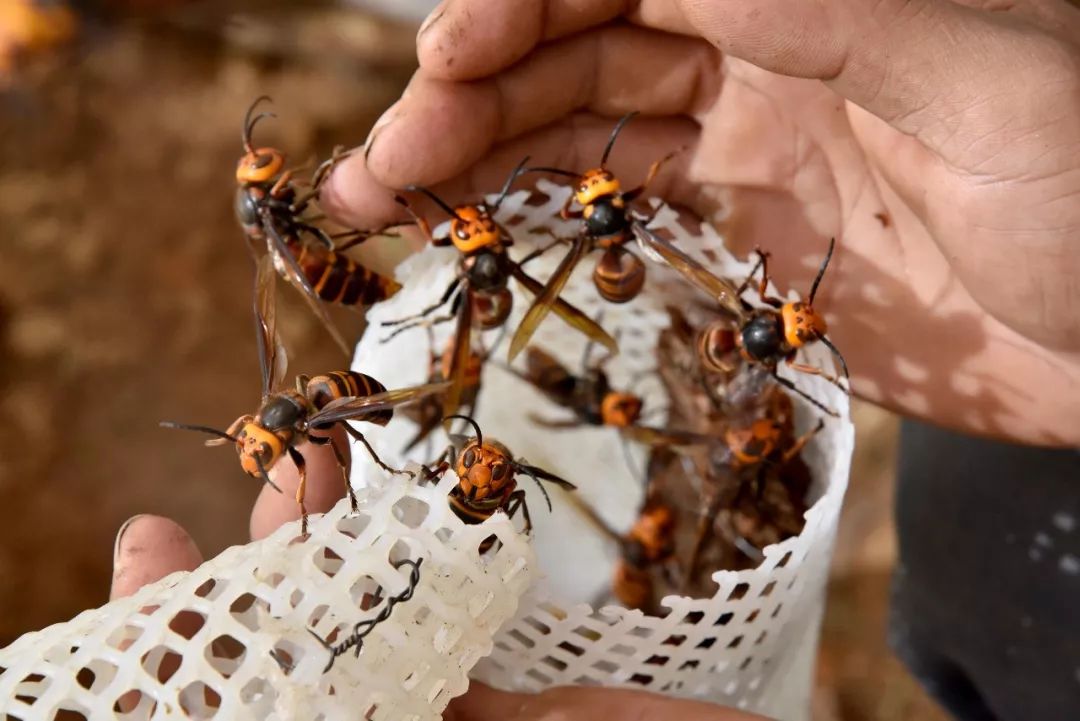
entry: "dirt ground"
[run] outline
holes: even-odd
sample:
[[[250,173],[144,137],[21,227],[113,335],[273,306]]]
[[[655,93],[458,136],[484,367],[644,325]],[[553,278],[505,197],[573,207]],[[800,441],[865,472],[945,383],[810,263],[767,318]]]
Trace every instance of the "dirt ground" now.
[[[77,47],[27,67],[20,81],[0,93],[0,423],[0,493],[0,646],[27,630],[62,620],[106,601],[114,532],[127,517],[144,511],[172,516],[189,529],[208,557],[247,539],[246,515],[259,486],[239,473],[231,451],[203,448],[199,439],[157,427],[163,418],[224,425],[257,403],[257,366],[250,323],[251,266],[232,215],[233,176],[242,112],[256,95],[271,94],[280,117],[259,130],[299,161],[339,144],[360,145],[379,112],[393,101],[413,70],[412,28],[379,22],[358,12],[289,3],[249,4],[230,2],[155,19],[86,22]],[[815,714],[817,721],[945,719],[886,649],[884,636],[889,574],[895,555],[891,510],[896,420],[882,411],[860,406],[858,451],[825,623]],[[283,327],[288,345],[306,350],[291,372],[321,371],[341,363],[340,355],[296,301],[286,294]],[[354,331],[359,321],[345,316],[341,324]]]

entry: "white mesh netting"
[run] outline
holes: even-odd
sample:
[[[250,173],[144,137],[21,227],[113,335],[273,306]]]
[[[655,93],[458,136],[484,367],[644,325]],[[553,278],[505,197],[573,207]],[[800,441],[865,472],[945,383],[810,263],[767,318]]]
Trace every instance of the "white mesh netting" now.
[[[290,523],[260,542],[231,548],[191,572],[175,573],[129,597],[83,613],[67,622],[25,635],[0,652],[0,710],[9,719],[148,718],[437,720],[450,699],[465,692],[468,670],[492,648],[492,633],[514,613],[533,566],[531,547],[501,513],[481,525],[465,526],[449,509],[445,496],[458,480],[449,472],[436,487],[398,482],[382,490],[360,492],[361,511],[354,516],[344,500],[323,517],[313,516],[309,539],[297,539],[298,523]],[[375,617],[389,598],[407,589],[410,567],[397,565],[405,559],[421,560],[419,583],[412,598],[393,606],[391,616],[368,635],[358,658],[349,650],[324,673],[331,655],[307,629],[336,644],[346,639],[358,622]],[[476,549],[492,533],[502,542],[481,557]]]
[[[807,718],[813,665],[831,550],[848,475],[854,439],[847,397],[825,381],[798,373],[789,375],[799,386],[841,413],[841,419],[830,419],[802,454],[815,478],[802,534],[765,549],[761,566],[749,571],[715,573],[719,589],[712,598],[665,597],[663,605],[671,610],[663,619],[614,606],[595,609],[588,604],[608,588],[618,549],[568,504],[562,492],[552,491],[552,514],[532,484],[524,483],[535,524],[534,539],[540,574],[514,619],[498,633],[493,653],[479,663],[471,676],[505,689],[534,690],[565,684],[621,685],[733,705],[788,721]],[[610,526],[622,532],[630,526],[642,502],[645,449],[631,446],[632,470],[617,432],[609,428],[545,429],[525,417],[531,411],[550,419],[569,416],[504,368],[506,338],[484,369],[475,417],[484,432],[504,442],[517,456],[575,482],[581,498],[598,510]],[[657,335],[670,323],[664,305],[688,306],[706,299],[672,270],[650,261],[645,291],[631,303],[616,306],[602,301],[591,284],[592,257],[583,261],[562,295],[618,334],[621,353],[605,367],[615,388],[630,386],[645,399],[646,420],[663,424],[666,394],[655,372]],[[420,330],[405,332],[384,345],[378,322],[411,315],[435,300],[457,272],[455,250],[428,248],[397,270],[405,289],[370,312],[371,328],[357,347],[356,366],[392,387],[416,383],[428,376],[429,335]],[[518,192],[505,200],[497,216],[515,238],[514,257],[551,240],[547,234],[528,232],[541,226],[565,237],[574,234],[577,224],[556,217],[569,189],[541,180],[536,193]],[[726,277],[743,278],[752,265],[733,258],[711,226],[684,228],[676,212],[664,206],[650,226],[668,231],[676,244]],[[532,339],[572,370],[580,369],[585,339],[552,314]],[[405,462],[401,449],[416,427],[399,413],[386,431],[371,439],[382,458],[393,465]],[[560,258],[556,250],[527,265],[531,275],[545,281]],[[409,454],[410,460],[431,461],[447,441],[439,434]],[[365,454],[356,452],[353,477],[381,478]],[[819,412],[797,398],[797,427],[809,429]],[[507,326],[513,330],[529,303],[512,281],[516,305]],[[435,349],[441,352],[454,328],[450,322],[435,327]],[[808,361],[830,369],[833,362],[821,348],[811,348]],[[488,347],[498,339],[498,330],[484,335]]]

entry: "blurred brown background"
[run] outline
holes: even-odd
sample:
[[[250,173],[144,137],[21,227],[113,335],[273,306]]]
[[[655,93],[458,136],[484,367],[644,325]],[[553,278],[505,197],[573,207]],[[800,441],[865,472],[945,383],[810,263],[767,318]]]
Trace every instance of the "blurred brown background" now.
[[[247,514],[259,486],[239,472],[232,452],[202,448],[200,438],[157,428],[162,418],[225,425],[257,403],[257,366],[250,321],[251,266],[232,215],[233,177],[242,113],[256,95],[270,94],[280,118],[260,126],[259,139],[290,151],[293,162],[328,153],[335,144],[360,145],[380,111],[394,101],[414,68],[414,27],[330,3],[246,2],[190,3],[128,0],[76,18],[70,42],[15,55],[11,49],[28,38],[0,28],[0,415],[5,432],[0,439],[0,643],[106,601],[114,532],[125,519],[141,511],[169,515],[189,529],[208,557],[247,539]],[[815,711],[817,721],[945,719],[885,647],[889,576],[896,555],[891,512],[897,419],[873,407],[857,407],[857,456],[837,553],[823,637]],[[319,371],[342,364],[341,356],[288,291],[282,321],[288,345],[305,348],[290,371]],[[385,246],[373,251],[386,264],[396,250]],[[41,39],[62,41],[68,33],[61,29]],[[356,318],[340,318],[347,330],[358,330]]]

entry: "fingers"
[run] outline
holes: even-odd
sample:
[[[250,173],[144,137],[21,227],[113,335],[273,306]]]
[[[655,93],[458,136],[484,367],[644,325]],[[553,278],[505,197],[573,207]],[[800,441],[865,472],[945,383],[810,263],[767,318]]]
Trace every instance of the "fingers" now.
[[[562,167],[572,170],[582,170],[597,164],[614,124],[611,119],[584,114],[567,117],[556,123],[498,145],[484,155],[482,160],[465,164],[455,170],[451,180],[431,186],[433,190],[449,202],[477,200],[480,194],[496,192],[514,166],[527,154],[531,157],[531,164]],[[629,189],[642,180],[651,162],[674,151],[686,149],[664,166],[649,190],[649,195],[658,195],[685,205],[699,205],[701,189],[697,184],[692,163],[699,134],[698,125],[686,118],[658,119],[644,117],[635,119],[625,127],[610,157],[609,165]],[[341,222],[354,225],[377,224],[404,219],[401,208],[393,202],[392,193],[359,159],[352,158],[340,166],[327,184],[321,202],[323,208]],[[419,211],[437,224],[444,219],[426,202],[416,198]],[[535,183],[535,175],[520,179],[516,187],[523,188]],[[399,177],[396,187],[412,182],[408,177]]]
[[[439,77],[458,80],[467,80],[485,76],[509,66],[524,56],[544,39],[563,36],[607,21],[618,16],[631,4],[628,0],[596,0],[584,3],[570,0],[523,0],[493,3],[488,0],[445,0],[423,24],[417,38],[417,53],[421,67]]]
[[[298,470],[288,455],[283,455],[270,470],[269,475],[282,492],[281,494],[265,484],[255,503],[250,522],[251,538],[257,541],[271,534],[284,523],[300,518],[300,511],[296,499],[296,493],[299,482]],[[297,447],[305,461],[307,477],[305,496],[305,503],[309,514],[324,513],[346,494],[342,472],[330,445],[315,445],[309,442]],[[344,431],[337,425],[329,435],[342,452],[347,464],[350,458],[349,445]]]
[[[1064,63],[1055,39],[1031,31],[1021,23],[1000,22],[987,13],[945,0],[888,0],[871,4],[858,0],[792,4],[783,0],[680,0],[689,20],[724,52],[779,74],[824,80],[832,89],[908,134],[913,135],[948,160],[969,149],[963,141],[951,146],[961,127],[992,129],[1001,117],[1022,114],[1009,93],[988,93],[1016,76],[1017,58],[1039,57],[1035,67],[1053,77]]]
[[[445,0],[429,17],[418,34],[417,47],[420,66],[433,77],[454,80],[471,80],[487,76],[509,67],[542,43],[572,35],[623,16],[632,22],[655,29],[687,35],[694,34],[694,28],[685,18],[677,0],[519,0],[512,3],[492,3],[487,0]]]
[[[557,718],[563,721],[592,721],[596,718],[677,719],[684,721],[768,721],[763,717],[709,704],[666,697],[648,693],[618,689],[575,687],[556,688],[537,694],[523,694],[498,691],[479,683],[473,682],[467,693],[451,702],[443,719],[450,721],[487,721],[492,718],[506,721],[538,721]]]
[[[139,515],[128,520],[119,530],[114,547],[114,567],[110,595],[111,600],[131,595],[145,584],[154,582],[176,571],[192,570],[202,563],[202,555],[195,543],[183,528],[170,519],[151,515]]]
[[[494,144],[547,125],[581,108],[614,118],[636,109],[646,115],[696,114],[711,105],[719,91],[719,55],[710,44],[620,24],[540,48],[526,60],[499,74],[471,83],[456,83],[436,78],[422,70],[415,75],[401,100],[383,116],[367,142],[366,165],[385,186],[399,187],[410,182],[428,185],[454,176],[480,159]],[[358,156],[341,165],[362,161]]]

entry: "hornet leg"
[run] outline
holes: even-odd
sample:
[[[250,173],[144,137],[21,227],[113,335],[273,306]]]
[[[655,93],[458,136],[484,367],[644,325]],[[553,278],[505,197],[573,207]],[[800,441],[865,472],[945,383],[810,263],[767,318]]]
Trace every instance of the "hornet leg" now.
[[[304,500],[306,492],[307,472],[305,459],[296,449],[289,446],[288,451],[289,455],[298,470],[299,481],[295,497],[301,513],[301,536],[308,536],[308,514]]]
[[[349,469],[343,453],[331,436],[321,437],[309,436],[309,440],[316,445],[329,445],[334,454],[339,467],[342,473],[345,489],[350,502],[351,511],[354,513],[358,512],[358,502],[349,480]]]
[[[346,423],[343,423],[347,433],[362,444],[376,464],[385,471],[394,475],[406,475],[411,477],[415,474],[409,471],[392,468],[384,463],[366,439],[363,434]]]

